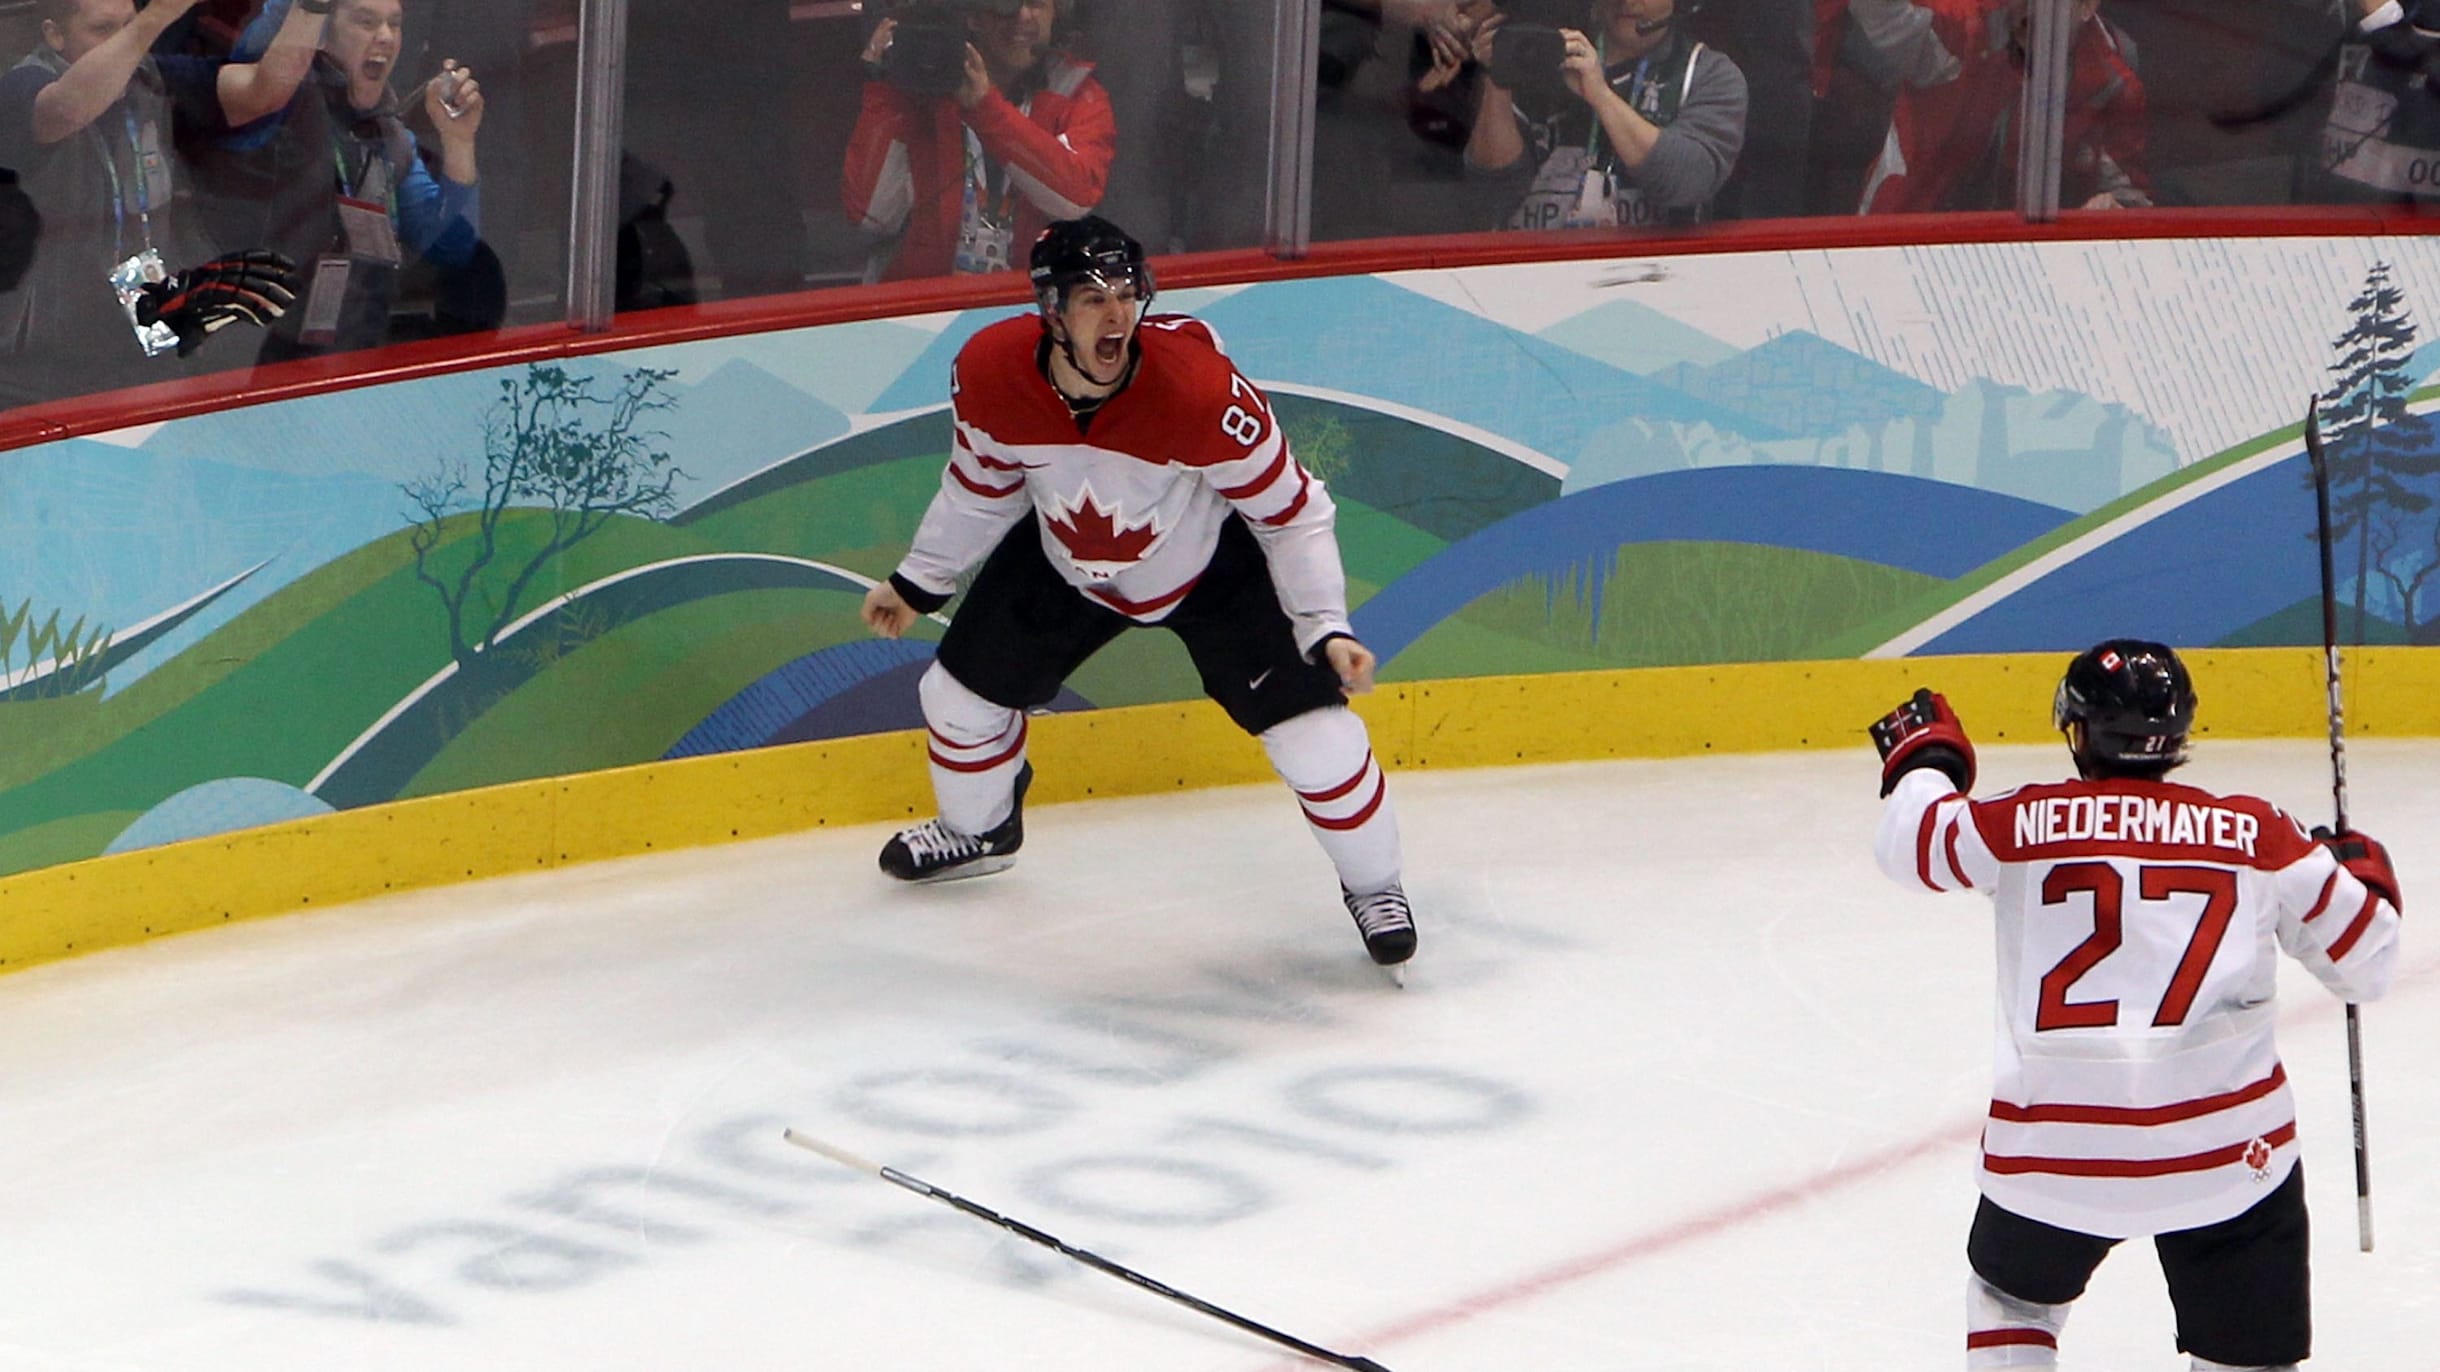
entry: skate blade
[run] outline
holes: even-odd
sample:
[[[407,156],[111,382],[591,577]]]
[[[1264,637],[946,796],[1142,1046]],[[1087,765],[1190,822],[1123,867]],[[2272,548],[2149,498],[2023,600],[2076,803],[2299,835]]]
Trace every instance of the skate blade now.
[[[1012,867],[1018,858],[1014,853],[980,858],[960,866],[929,875],[915,878],[906,884],[917,885],[938,884],[994,874]]]
[[[1382,970],[1396,987],[1403,990],[1407,984],[1407,963],[1402,962],[1383,966]]]

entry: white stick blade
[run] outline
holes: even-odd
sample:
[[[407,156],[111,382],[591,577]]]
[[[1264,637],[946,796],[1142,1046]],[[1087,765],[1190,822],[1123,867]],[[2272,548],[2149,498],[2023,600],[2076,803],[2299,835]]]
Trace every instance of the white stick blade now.
[[[789,1128],[783,1128],[783,1138],[788,1142],[848,1167],[878,1176],[885,1170],[879,1165],[845,1150]]]

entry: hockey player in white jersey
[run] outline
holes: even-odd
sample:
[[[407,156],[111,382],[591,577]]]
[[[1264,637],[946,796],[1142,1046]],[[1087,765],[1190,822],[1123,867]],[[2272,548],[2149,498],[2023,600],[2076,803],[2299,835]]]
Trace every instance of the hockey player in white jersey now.
[[[1049,226],[1032,248],[1030,264],[1038,311],[984,328],[960,350],[951,378],[955,440],[942,483],[896,572],[867,595],[862,616],[876,633],[893,638],[949,600],[962,579],[981,563],[920,687],[938,818],[900,832],[881,851],[881,868],[902,881],[933,881],[980,875],[1009,867],[1021,843],[1028,709],[1046,704],[1089,656],[1131,625],[1161,625],[1182,639],[1209,695],[1265,749],[1337,871],[1343,900],[1375,962],[1394,967],[1413,955],[1417,933],[1402,886],[1397,822],[1363,722],[1346,707],[1346,695],[1372,689],[1375,658],[1350,632],[1330,494],[1294,457],[1264,395],[1230,363],[1207,326],[1187,316],[1145,314],[1156,287],[1140,245],[1110,222],[1090,216]]]
[[[2065,1316],[2105,1254],[2123,1238],[2152,1235],[2176,1315],[2178,1345],[2197,1370],[2290,1368],[2310,1353],[2307,1223],[2293,1102],[2274,1041],[2275,979],[2282,950],[2346,1001],[2378,999],[2392,979],[2401,930],[2399,888],[2385,848],[2362,834],[2309,833],[2280,809],[2248,795],[2217,795],[2163,779],[2185,760],[2196,699],[2183,663],[2160,643],[2111,639],[2074,658],[2055,692],[2054,716],[2080,776],[1971,801],[1975,751],[1943,697],[1924,690],[1873,726],[1887,801],[1876,840],[1882,870],[1914,890],[1983,890],[1996,904],[1997,998],[1996,1081],[1982,1140],[1979,1206],[1969,1236],[1967,1367],[2054,1367]]]

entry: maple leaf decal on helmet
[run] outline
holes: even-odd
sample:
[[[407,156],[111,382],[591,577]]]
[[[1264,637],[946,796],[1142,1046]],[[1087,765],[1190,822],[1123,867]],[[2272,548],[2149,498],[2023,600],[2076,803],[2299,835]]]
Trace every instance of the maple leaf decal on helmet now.
[[[1115,502],[1106,510],[1088,482],[1072,504],[1056,504],[1046,513],[1045,526],[1062,544],[1077,567],[1095,581],[1106,580],[1140,561],[1165,532],[1157,523],[1155,514],[1148,511],[1140,521],[1129,523]]]

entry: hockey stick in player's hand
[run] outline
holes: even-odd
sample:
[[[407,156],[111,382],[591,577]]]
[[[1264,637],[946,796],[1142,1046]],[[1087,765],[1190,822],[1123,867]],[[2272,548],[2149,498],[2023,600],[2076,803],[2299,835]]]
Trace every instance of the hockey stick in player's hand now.
[[[2319,422],[2319,394],[2310,401],[2305,427],[2305,441],[2315,487],[2323,642],[2325,657],[2336,834],[2349,833],[2340,654],[2338,644],[2330,505],[2330,475]],[[2344,1010],[2349,1069],[2359,1241],[2360,1251],[2371,1252],[2374,1244],[2371,1211],[2367,1129],[2359,1006],[2349,1001]]]
[[[1096,1254],[1072,1246],[1044,1232],[902,1172],[871,1161],[788,1128],[782,1132],[786,1141],[843,1165],[877,1177],[916,1194],[944,1204],[1154,1294],[1320,1361],[1358,1372],[1391,1372],[1371,1359],[1338,1353],[1269,1327],[1171,1287]]]

